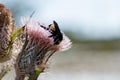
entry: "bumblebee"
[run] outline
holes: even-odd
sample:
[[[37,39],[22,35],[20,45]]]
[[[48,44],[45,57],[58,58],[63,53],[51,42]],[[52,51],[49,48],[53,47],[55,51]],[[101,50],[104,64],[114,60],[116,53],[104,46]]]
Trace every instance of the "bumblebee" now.
[[[56,21],[53,21],[53,24],[50,24],[48,28],[44,27],[46,26],[40,25],[40,26],[45,29],[49,31],[51,34],[51,35],[47,37],[50,37],[48,38],[53,37],[54,41],[54,45],[56,45],[60,44],[60,43],[63,39],[63,34],[62,34]]]
[[[53,37],[54,41],[54,45],[58,45],[63,39],[63,35],[60,30],[58,24],[54,21],[52,22],[54,23],[49,25],[49,30],[52,35],[48,36],[50,37]]]

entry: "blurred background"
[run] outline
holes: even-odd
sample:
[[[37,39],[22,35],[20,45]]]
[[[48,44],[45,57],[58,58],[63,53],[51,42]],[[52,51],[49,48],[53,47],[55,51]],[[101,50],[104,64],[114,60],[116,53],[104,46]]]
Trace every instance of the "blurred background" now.
[[[33,13],[31,12],[35,11],[35,13],[32,17],[38,19],[41,23],[50,24],[51,24],[53,20],[56,20],[60,27],[66,34],[72,40],[73,44],[72,48],[70,50],[63,52],[54,54],[49,61],[48,66],[48,67],[45,72],[40,75],[38,80],[120,80],[120,1],[118,0],[0,0],[0,3],[4,4],[12,11],[14,19],[17,26],[18,28],[21,24],[20,20],[22,16],[23,17],[28,17]],[[6,77],[5,80],[8,80],[8,77]]]

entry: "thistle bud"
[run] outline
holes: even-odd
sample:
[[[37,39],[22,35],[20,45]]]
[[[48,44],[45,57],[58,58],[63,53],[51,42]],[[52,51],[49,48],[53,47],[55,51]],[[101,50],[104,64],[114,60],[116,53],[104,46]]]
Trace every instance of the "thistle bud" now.
[[[7,73],[8,69],[10,69],[10,68],[12,65],[12,61],[11,57],[12,53],[11,54],[12,44],[10,43],[11,39],[11,36],[14,30],[14,23],[13,19],[12,14],[9,10],[10,9],[6,8],[3,4],[0,4],[0,80],[1,80],[3,76]]]
[[[5,57],[8,57],[8,53],[9,55],[8,48],[12,45],[9,44],[11,37],[12,34],[14,30],[14,24],[12,16],[12,13],[2,4],[0,4],[0,61],[3,61],[3,58],[5,61]]]

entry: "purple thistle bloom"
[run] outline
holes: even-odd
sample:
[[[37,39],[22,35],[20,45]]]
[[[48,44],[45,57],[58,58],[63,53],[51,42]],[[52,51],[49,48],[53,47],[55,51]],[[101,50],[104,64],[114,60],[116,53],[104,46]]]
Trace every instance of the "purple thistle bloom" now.
[[[27,19],[23,19],[25,20],[22,20],[24,28],[24,33],[25,33],[24,35],[25,39],[24,44],[22,50],[19,54],[17,58],[16,65],[15,64],[16,70],[16,75],[17,73],[16,80],[20,80],[25,78],[25,76],[29,76],[33,74],[35,71],[39,69],[39,70],[44,71],[44,70],[46,66],[45,66],[47,62],[51,55],[57,51],[63,51],[69,49],[71,46],[71,42],[67,36],[62,32],[63,38],[61,42],[59,44],[55,45],[54,42],[54,38],[52,37],[48,37],[53,34],[50,32],[48,28],[49,28],[49,25],[44,25],[35,20],[31,19],[32,20]],[[45,27],[44,28],[42,27],[41,26],[41,25]]]

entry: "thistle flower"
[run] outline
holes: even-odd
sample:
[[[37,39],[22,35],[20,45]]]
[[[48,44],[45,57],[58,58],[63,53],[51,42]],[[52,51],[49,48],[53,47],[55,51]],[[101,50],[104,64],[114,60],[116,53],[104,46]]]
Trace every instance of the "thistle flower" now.
[[[54,33],[50,31],[50,25],[44,25],[35,20],[31,19],[32,20],[26,19],[25,19],[21,22],[23,22],[23,27],[25,28],[24,31],[25,34],[24,35],[25,39],[24,44],[22,50],[19,54],[17,58],[15,66],[16,70],[16,80],[23,80],[27,75],[29,78],[29,80],[36,80],[39,74],[44,71],[44,70],[46,66],[46,64],[51,55],[57,51],[63,51],[69,49],[71,46],[71,42],[67,36],[62,32],[62,37],[63,37],[62,41],[59,42],[59,44],[54,44],[55,39],[57,40],[56,38],[59,36],[55,37],[56,36],[50,37]]]

